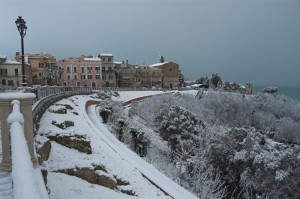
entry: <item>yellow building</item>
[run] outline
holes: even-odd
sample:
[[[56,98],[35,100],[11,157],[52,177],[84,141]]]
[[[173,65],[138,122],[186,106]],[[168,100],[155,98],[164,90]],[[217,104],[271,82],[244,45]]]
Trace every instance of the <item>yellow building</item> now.
[[[151,65],[150,67],[155,68],[161,69],[163,77],[162,78],[162,88],[166,88],[175,89],[179,87],[179,65],[173,62],[162,62],[164,63],[159,63]]]
[[[29,86],[30,84],[29,82],[32,82],[32,85],[41,85],[45,84],[44,74],[49,67],[56,65],[56,61],[55,57],[50,54],[37,54],[27,53],[23,56],[25,56],[25,62],[30,65],[30,71],[27,70],[26,74],[28,82]],[[22,61],[22,57],[20,53],[17,52],[15,58],[16,60],[20,62]]]
[[[1,86],[7,86],[13,88],[20,86],[21,86],[22,80],[22,64],[19,62],[12,60],[7,60],[6,56],[0,56],[0,82]]]

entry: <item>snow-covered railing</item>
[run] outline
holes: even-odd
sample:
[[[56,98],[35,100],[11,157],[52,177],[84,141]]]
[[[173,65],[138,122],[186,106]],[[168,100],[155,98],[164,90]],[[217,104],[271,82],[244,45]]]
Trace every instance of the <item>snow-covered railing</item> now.
[[[91,87],[76,87],[58,86],[35,86],[32,88],[32,92],[36,94],[36,101],[52,95],[55,95],[63,93],[67,93],[72,92],[80,94],[82,92],[92,92],[92,91]]]
[[[92,87],[92,90],[95,91],[154,91],[163,90],[165,89],[159,88],[153,88],[137,87]]]
[[[17,199],[41,199],[48,198],[48,195],[45,194],[45,185],[44,187],[40,186],[45,182],[40,182],[42,178],[37,178],[34,166],[31,160],[31,157],[28,148],[26,139],[24,133],[24,119],[22,114],[20,111],[20,100],[14,100],[11,102],[12,106],[12,113],[8,116],[7,121],[8,126],[10,134],[11,157],[12,167],[13,190],[14,198]],[[42,187],[44,190],[41,190]]]

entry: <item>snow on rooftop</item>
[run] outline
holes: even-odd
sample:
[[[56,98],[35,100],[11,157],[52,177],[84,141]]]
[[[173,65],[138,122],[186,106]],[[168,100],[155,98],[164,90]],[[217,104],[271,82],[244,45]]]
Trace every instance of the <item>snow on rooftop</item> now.
[[[14,60],[6,60],[5,64],[21,64],[21,62],[18,62]]]
[[[97,57],[92,57],[94,58],[84,58],[84,61],[101,61],[101,59]]]
[[[113,54],[107,53],[106,53],[101,53],[100,56],[111,56],[112,58]]]
[[[0,55],[1,60],[2,59],[4,59],[8,56],[2,55]]]
[[[169,62],[164,62],[162,63],[158,63],[150,65],[150,67],[158,67],[163,65]]]

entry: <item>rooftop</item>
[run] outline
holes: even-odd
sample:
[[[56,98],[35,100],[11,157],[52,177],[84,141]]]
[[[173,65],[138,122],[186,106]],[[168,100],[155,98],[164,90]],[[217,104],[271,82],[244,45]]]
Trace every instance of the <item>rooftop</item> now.
[[[18,62],[14,60],[5,60],[7,61],[3,64],[21,64],[21,62]]]
[[[158,67],[163,65],[169,62],[164,62],[162,63],[158,63],[150,65],[149,67]]]
[[[92,57],[94,58],[84,58],[84,61],[99,61],[97,62],[101,61],[101,59],[97,57]]]
[[[100,53],[100,56],[113,57],[113,54],[107,53]]]

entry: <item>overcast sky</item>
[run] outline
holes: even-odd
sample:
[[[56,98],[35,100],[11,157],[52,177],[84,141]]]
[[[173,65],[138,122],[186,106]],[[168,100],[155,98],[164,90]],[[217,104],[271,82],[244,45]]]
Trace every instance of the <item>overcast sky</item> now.
[[[161,53],[167,61],[172,61],[178,63],[183,73],[191,80],[217,72],[225,81],[241,83],[253,83],[257,85],[294,86],[300,87],[300,0],[60,0],[0,0],[0,53],[12,58],[16,52],[20,50],[20,37],[15,24],[16,17],[21,16],[25,19],[28,29],[25,39],[25,52],[38,53],[51,53],[58,59],[66,58],[70,56],[93,55],[100,53],[112,53],[115,57],[115,61],[129,60],[130,64],[145,64],[150,65],[158,62],[158,57]]]

